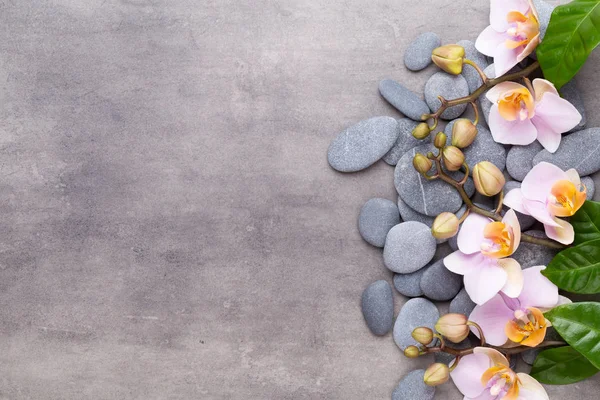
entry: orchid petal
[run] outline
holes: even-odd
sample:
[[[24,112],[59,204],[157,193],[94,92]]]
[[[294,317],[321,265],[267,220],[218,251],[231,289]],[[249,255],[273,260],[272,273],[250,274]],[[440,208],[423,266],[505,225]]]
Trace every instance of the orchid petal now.
[[[491,0],[490,17],[490,24],[497,32],[504,32],[509,28],[509,24],[507,20],[507,15],[512,11],[517,11],[524,14],[530,9],[529,4],[527,0]]]
[[[529,41],[529,42],[518,55],[517,57],[517,61],[520,62],[533,53],[533,52],[539,44],[541,40],[540,39],[540,35],[539,33],[534,37]]]
[[[519,212],[526,215],[529,215],[528,211],[525,208],[523,204],[524,198],[520,188],[515,188],[507,193],[504,198],[503,202],[506,206]]]
[[[532,84],[534,89],[535,98],[536,102],[540,102],[543,97],[545,93],[551,93],[556,95],[560,95],[559,94],[554,85],[554,84],[549,81],[544,79],[539,78],[533,80]]]
[[[493,57],[497,47],[501,44],[505,42],[508,38],[507,34],[498,32],[489,25],[478,37],[475,44],[476,49],[481,53],[491,57]]]
[[[510,81],[500,83],[489,90],[486,94],[486,98],[493,103],[496,103],[503,94],[509,91],[516,90],[520,90],[527,89],[523,85]]]
[[[499,109],[497,104],[493,104],[490,111],[489,118],[489,124],[492,135],[494,139],[497,143],[518,145],[528,145],[537,139],[537,130],[533,124],[529,119],[510,121],[505,120],[500,114]]]
[[[545,162],[541,162],[534,166],[524,179],[521,186],[521,190],[525,198],[545,203],[553,185],[556,181],[568,179],[568,175],[558,167],[552,164]]]
[[[529,375],[524,373],[517,373],[520,382],[519,387],[519,395],[518,400],[550,400],[543,386],[536,380]]]
[[[511,258],[506,258],[498,260],[498,265],[503,268],[507,275],[507,279],[505,284],[501,291],[509,297],[514,298],[518,297],[522,291],[524,278],[521,266],[517,261]]]
[[[523,271],[524,284],[520,295],[518,297],[522,308],[532,307],[539,308],[551,308],[556,306],[559,300],[558,288],[540,272],[547,268],[544,266],[535,266],[524,270]]]
[[[507,272],[496,264],[497,260],[491,260],[486,263],[480,264],[478,268],[474,268],[468,273],[464,275],[464,279],[465,289],[474,303],[481,305],[489,300],[495,295],[505,286],[507,279]]]
[[[474,398],[480,395],[485,390],[481,383],[481,377],[490,366],[490,358],[485,354],[470,354],[460,359],[460,361],[450,373],[450,375],[454,383],[461,393],[470,398]]]
[[[497,366],[502,365],[508,367],[510,366],[508,361],[504,355],[498,351],[494,349],[486,347],[475,347],[473,350],[474,354],[485,354],[490,360],[492,364]]]
[[[468,255],[461,252],[461,251],[457,251],[445,257],[443,262],[447,269],[452,272],[460,275],[464,275],[469,273],[476,268],[482,263],[484,259],[481,253],[476,253]]]
[[[464,254],[473,254],[481,251],[481,244],[484,240],[484,233],[485,227],[492,221],[488,218],[471,212],[466,218],[461,227],[457,240],[458,247]]]
[[[514,210],[510,209],[511,210],[507,211],[502,220],[504,224],[512,229],[513,236],[512,241],[512,249],[509,255],[512,255],[518,248],[520,244],[521,238],[521,229],[519,221],[517,216]]]
[[[539,142],[547,151],[551,153],[555,153],[558,148],[560,144],[562,139],[562,135],[554,130],[548,121],[540,116],[535,115],[531,120],[537,130],[538,134],[537,138]]]
[[[556,222],[554,218],[550,213],[547,208],[546,204],[539,201],[533,201],[525,199],[523,204],[529,215],[533,216],[537,220],[543,224],[551,226],[560,227],[560,224]]]
[[[508,339],[505,333],[505,325],[514,318],[514,311],[507,306],[501,295],[496,295],[486,303],[475,307],[469,316],[469,320],[478,324],[483,331],[487,343],[496,346],[501,346],[505,344]],[[474,334],[479,338],[479,333],[476,328],[471,328]]]
[[[548,125],[557,133],[562,133],[567,132],[575,127],[581,122],[582,117],[578,110],[568,101],[556,94],[547,92],[540,101],[536,104],[535,115],[540,118],[545,120]]]
[[[565,172],[567,175],[569,180],[577,187],[581,185],[581,179],[579,174],[576,169],[570,169]]]
[[[511,49],[507,47],[503,42],[502,44],[498,45],[494,53],[494,61],[495,71],[496,77],[501,77],[514,67],[518,62],[518,56],[520,52],[518,49]]]
[[[572,225],[568,222],[561,219],[555,217],[553,221],[560,226],[555,226],[544,224],[545,232],[548,237],[563,244],[567,245],[573,243],[574,239],[574,229]]]

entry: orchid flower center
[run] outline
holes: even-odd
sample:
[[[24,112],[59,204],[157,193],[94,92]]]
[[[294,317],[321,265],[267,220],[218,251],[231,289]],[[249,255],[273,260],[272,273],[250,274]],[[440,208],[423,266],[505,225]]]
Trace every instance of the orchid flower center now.
[[[547,200],[547,209],[552,215],[560,217],[569,217],[574,215],[584,203],[586,201],[587,191],[586,187],[582,184],[576,185],[572,182],[568,180],[560,180],[553,185]]]
[[[500,114],[505,120],[510,121],[520,120],[521,121],[532,118],[535,114],[535,102],[532,94],[526,87],[510,90],[504,93],[498,100],[498,109]]]
[[[514,313],[514,319],[508,322],[505,328],[505,332],[508,338],[512,341],[526,346],[535,347],[544,340],[546,334],[547,324],[546,320],[541,311],[535,308],[531,307],[524,310],[516,310]]]
[[[507,31],[509,38],[505,41],[506,48],[513,49],[523,46],[527,46],[539,33],[540,29],[539,23],[531,9],[525,15],[520,12],[514,11],[509,12],[507,16],[507,21],[509,24],[509,28]]]
[[[484,239],[481,245],[481,251],[483,255],[493,258],[504,258],[509,256],[513,253],[514,247],[514,233],[512,227],[502,222],[491,222],[484,228]]]
[[[484,372],[481,379],[482,384],[495,399],[517,399],[519,391],[517,375],[508,367],[504,365],[495,365]]]

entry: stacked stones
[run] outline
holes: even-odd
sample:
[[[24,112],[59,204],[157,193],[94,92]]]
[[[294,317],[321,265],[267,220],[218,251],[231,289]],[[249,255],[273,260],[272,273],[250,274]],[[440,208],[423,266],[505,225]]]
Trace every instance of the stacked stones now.
[[[379,89],[381,96],[406,117],[399,119],[385,116],[375,117],[358,123],[339,134],[329,147],[328,160],[333,169],[343,172],[361,171],[380,160],[395,167],[394,182],[398,195],[397,201],[378,198],[371,199],[362,207],[358,220],[359,233],[369,244],[383,249],[384,264],[393,274],[393,287],[401,294],[410,298],[403,306],[394,324],[394,298],[391,286],[386,280],[377,281],[367,287],[362,296],[362,312],[369,328],[375,335],[386,335],[393,329],[393,339],[401,350],[416,343],[411,334],[414,328],[421,326],[432,328],[440,315],[434,301],[450,301],[449,311],[469,315],[475,306],[463,288],[462,277],[447,270],[442,259],[457,248],[455,236],[446,243],[434,239],[430,229],[435,217],[442,212],[456,213],[459,217],[467,209],[456,190],[441,180],[427,181],[414,169],[412,161],[416,153],[424,154],[434,149],[431,139],[417,140],[411,135],[423,115],[434,112],[440,107],[439,94],[449,100],[469,95],[482,84],[480,76],[470,67],[465,67],[461,75],[452,76],[444,72],[435,72],[425,84],[424,98],[389,78],[380,82]],[[551,154],[537,142],[527,146],[506,146],[496,143],[486,125],[480,120],[477,139],[463,152],[470,167],[483,160],[491,161],[508,177],[505,192],[518,187],[533,166],[543,161],[552,163],[565,170],[575,167],[582,176],[590,197],[594,195],[594,185],[590,175],[600,171],[600,128],[585,129],[585,111],[577,85],[573,82],[563,88],[561,94],[574,105],[584,117],[579,127],[566,134],[557,153]],[[422,71],[431,64],[431,51],[442,44],[436,33],[428,32],[415,39],[405,53],[405,66],[412,71]],[[411,373],[402,380],[392,395],[393,399],[432,399],[436,390],[424,384],[422,369]],[[548,264],[557,253],[554,249],[522,242],[514,257],[524,268]],[[457,43],[465,48],[467,58],[475,62],[488,76],[493,77],[493,64],[475,49],[473,42],[465,40]],[[451,141],[453,122],[466,112],[466,104],[448,109],[441,117],[449,122],[444,132]],[[518,214],[523,231],[534,236],[545,237],[542,227],[531,217]],[[540,0],[535,0],[543,31],[547,26],[553,8]],[[476,195],[473,183],[470,179],[464,188],[479,206],[493,208],[492,204]],[[479,101],[486,122],[491,105],[483,95]],[[435,356],[438,362],[449,362],[450,358],[444,354]],[[531,364],[533,357],[525,353],[524,360]]]

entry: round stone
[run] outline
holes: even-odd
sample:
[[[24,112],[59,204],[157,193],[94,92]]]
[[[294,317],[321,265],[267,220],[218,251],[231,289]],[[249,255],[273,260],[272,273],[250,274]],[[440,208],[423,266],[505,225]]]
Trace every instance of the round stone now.
[[[468,317],[474,309],[476,305],[472,300],[464,288],[458,292],[458,293],[453,300],[449,303],[449,313],[456,313],[464,315]]]
[[[419,71],[429,66],[432,62],[431,56],[434,49],[441,46],[441,40],[438,35],[432,32],[427,32],[418,36],[407,48],[404,55],[404,63],[407,68],[412,71]]]
[[[379,198],[369,199],[362,208],[359,215],[358,225],[359,231],[364,240],[370,244],[377,247],[384,247],[387,235],[391,228],[400,223],[400,215],[396,203],[386,199]]]
[[[412,273],[422,268],[429,263],[434,256],[436,251],[436,239],[432,236],[430,228],[421,223],[413,221],[408,221],[397,225],[390,230],[387,237],[383,253],[384,262],[387,268],[397,273]]]
[[[595,183],[594,181],[590,176],[581,178],[582,185],[583,184],[584,184],[587,190],[587,200],[592,200],[594,196],[595,192]]]
[[[507,171],[512,178],[522,182],[525,177],[533,167],[533,159],[543,148],[541,144],[537,141],[525,146],[514,146],[509,150],[506,161]]]
[[[424,383],[424,378],[425,370],[414,370],[409,373],[403,378],[395,389],[392,394],[392,400],[433,400],[435,395],[436,387],[429,386]]]
[[[598,155],[600,152],[600,128],[591,128],[573,133],[563,138],[558,150],[553,154],[545,150],[540,151],[533,160],[533,165],[536,165],[544,161],[553,164],[557,166],[565,171],[573,168],[576,169],[580,176],[585,176],[590,175],[600,170],[600,158]]]
[[[408,274],[395,274],[393,281],[394,286],[397,291],[403,295],[409,297],[418,297],[423,295],[423,291],[422,291],[420,286],[421,278],[426,269],[423,268],[415,272]]]
[[[577,87],[576,79],[572,79],[560,89],[560,94],[563,98],[571,103],[577,110],[581,114],[582,118],[580,122],[576,127],[571,130],[571,132],[582,130],[586,126],[587,120],[586,112],[583,100],[581,93]]]
[[[412,331],[418,327],[427,327],[433,330],[435,324],[439,318],[439,312],[435,305],[429,300],[422,298],[415,298],[407,301],[402,308],[398,316],[394,325],[393,332],[394,341],[403,352],[406,347],[413,345],[419,345],[412,336]]]
[[[547,266],[557,254],[559,250],[550,248],[546,246],[521,241],[520,245],[516,251],[511,257],[518,261],[523,269],[542,265]],[[548,239],[544,232],[533,230],[524,233],[539,238],[543,238]]]
[[[328,160],[331,167],[340,172],[353,172],[365,169],[383,157],[392,147],[396,141],[399,134],[398,123],[394,118],[388,117],[377,117],[362,121],[339,134],[330,145],[328,151]]]
[[[373,334],[381,336],[386,334],[392,329],[394,312],[394,304],[392,290],[388,282],[383,280],[379,280],[368,286],[363,293],[361,303],[363,315],[367,325]]]
[[[502,172],[505,168],[507,160],[505,147],[501,144],[495,142],[490,131],[485,127],[480,124],[477,127],[478,133],[472,144],[466,148],[462,150],[465,156],[465,160],[470,167],[474,167],[478,163],[484,161],[488,161],[497,166]],[[456,121],[451,121],[446,127],[445,132],[449,139],[447,143],[451,143],[452,135],[452,130]]]
[[[393,106],[408,118],[421,122],[421,116],[425,114],[429,114],[431,111],[425,102],[416,94],[397,82],[389,79],[387,79],[380,82],[379,87],[380,94]]]
[[[434,263],[430,266],[426,268],[421,279],[420,285],[424,295],[432,300],[441,301],[447,301],[453,299],[462,288],[463,277],[448,270],[445,266],[442,259]]]
[[[397,165],[398,161],[406,152],[419,145],[431,142],[431,135],[427,138],[423,140],[416,139],[411,133],[418,124],[419,123],[408,118],[405,118],[398,120],[399,132],[398,138],[392,149],[382,158],[386,163],[393,166]]]
[[[447,100],[451,100],[461,98],[469,95],[469,89],[466,79],[461,75],[453,75],[443,72],[438,72],[431,77],[426,83],[424,92],[427,104],[434,112],[440,108],[441,102],[437,96],[441,96]],[[459,117],[466,110],[467,104],[462,104],[450,108],[443,112],[440,118],[451,120]]]

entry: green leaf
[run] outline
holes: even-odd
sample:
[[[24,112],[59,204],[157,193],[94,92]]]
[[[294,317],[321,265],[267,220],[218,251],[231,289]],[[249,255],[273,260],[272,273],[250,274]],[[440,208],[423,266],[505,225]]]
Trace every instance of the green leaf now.
[[[557,307],[545,313],[545,317],[550,320],[553,326],[563,339],[572,347],[588,359],[596,368],[600,368],[600,303],[592,302],[582,302],[563,305]]]
[[[596,239],[562,251],[555,256],[546,269],[541,273],[560,288],[569,292],[583,294],[594,294],[600,292],[600,239]]]
[[[578,382],[588,378],[600,371],[582,355],[570,346],[555,348],[542,351],[537,357],[532,368],[530,375],[541,383],[556,385],[565,385]]]
[[[571,80],[581,68],[592,51],[600,42],[600,0],[575,0],[570,3],[556,7],[552,14],[550,22],[543,40],[537,49],[537,56],[542,68],[545,78],[553,82],[558,89]]]
[[[570,221],[574,228],[575,236],[574,245],[593,240],[600,239],[600,202],[586,201],[584,204],[570,220]]]

